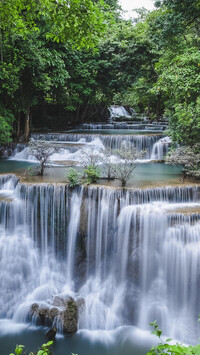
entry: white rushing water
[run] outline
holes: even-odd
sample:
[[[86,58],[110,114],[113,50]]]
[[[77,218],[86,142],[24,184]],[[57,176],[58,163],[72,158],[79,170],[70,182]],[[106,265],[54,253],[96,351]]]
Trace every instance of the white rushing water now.
[[[40,185],[20,184],[16,177],[10,175],[0,177],[0,277],[1,281],[0,296],[0,318],[12,319],[20,323],[28,321],[31,305],[35,303],[50,308],[56,295],[71,295],[76,299],[83,298],[85,302],[79,321],[79,328],[98,330],[110,330],[123,325],[135,325],[141,329],[148,329],[148,323],[156,319],[166,335],[187,342],[197,342],[199,329],[197,319],[200,312],[198,290],[200,279],[200,215],[196,213],[182,214],[179,210],[190,211],[191,207],[200,210],[200,190],[198,186],[172,187],[125,191],[90,187],[71,190],[64,185]]]
[[[128,119],[126,118],[131,118],[131,116],[123,106],[117,106],[113,105],[109,107],[110,114],[110,118],[111,122],[114,118],[122,117]]]
[[[139,151],[145,150],[144,160],[161,160],[166,155],[171,142],[169,137],[163,137],[160,135],[100,135],[78,134],[36,134],[31,136],[36,140],[46,140],[52,142],[56,147],[56,151],[51,155],[50,160],[57,163],[60,161],[69,161],[76,162],[78,166],[83,162],[86,155],[92,151],[95,154],[103,158],[105,149],[107,148],[115,150],[120,148],[122,144],[135,147]],[[30,161],[36,162],[36,158],[32,156],[29,148],[25,146],[23,150],[20,144],[20,147],[16,146],[11,159],[15,160]],[[116,157],[113,161],[117,161]]]
[[[125,121],[123,122],[116,122],[104,123],[106,122],[98,123],[83,123],[80,128],[84,130],[106,130],[113,129],[115,130],[122,129],[143,131],[150,132],[154,131],[159,133],[160,132],[166,130],[167,126],[167,122],[155,122],[151,123],[151,122],[147,120],[145,121],[143,116],[142,121],[136,121],[133,123],[129,123]]]

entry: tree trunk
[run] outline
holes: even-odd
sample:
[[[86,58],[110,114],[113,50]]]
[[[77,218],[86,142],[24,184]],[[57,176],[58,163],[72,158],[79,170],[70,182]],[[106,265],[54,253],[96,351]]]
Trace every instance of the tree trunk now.
[[[18,113],[17,126],[17,139],[19,139],[20,133],[20,113]]]
[[[27,112],[25,116],[25,120],[24,133],[24,137],[25,141],[28,141],[29,137],[30,129],[30,107],[28,104],[27,108]]]
[[[75,120],[76,122],[79,121],[80,109],[80,105],[79,105],[76,111],[76,116]]]
[[[88,101],[85,107],[81,118],[81,122],[83,122],[84,119],[88,108],[89,103]]]

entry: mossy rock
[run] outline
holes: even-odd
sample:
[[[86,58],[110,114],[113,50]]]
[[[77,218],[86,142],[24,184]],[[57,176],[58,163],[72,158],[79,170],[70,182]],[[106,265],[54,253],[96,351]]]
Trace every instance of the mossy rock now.
[[[71,297],[70,299],[67,303],[67,306],[64,312],[62,312],[62,316],[61,316],[63,327],[63,333],[66,334],[72,334],[76,332],[77,332],[78,326],[78,308],[76,303]]]

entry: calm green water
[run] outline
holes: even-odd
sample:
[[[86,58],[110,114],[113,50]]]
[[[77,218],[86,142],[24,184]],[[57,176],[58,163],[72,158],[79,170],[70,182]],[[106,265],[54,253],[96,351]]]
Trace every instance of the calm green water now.
[[[128,182],[127,187],[138,187],[166,185],[176,184],[180,184],[181,172],[181,166],[174,166],[168,165],[161,163],[138,163],[134,171],[132,176]],[[31,176],[31,170],[30,175],[26,177],[29,182],[47,182],[66,183],[66,176],[68,168],[63,166],[61,167],[58,166],[49,168],[45,171],[45,175],[43,177]],[[25,171],[28,167],[34,167],[36,164],[26,162],[22,161],[6,160],[0,160],[0,173],[15,173],[23,175]],[[98,182],[103,185],[109,185],[115,187],[119,187],[121,182],[116,180],[108,183],[107,179],[102,179]],[[77,168],[82,174],[84,169],[77,167]],[[106,175],[105,174],[101,166],[102,172],[102,176]]]
[[[181,170],[182,170],[181,166],[175,166],[167,165],[163,163],[140,163],[142,164],[137,164],[137,165],[132,175],[127,184],[127,187],[138,187],[166,185],[176,184],[180,183],[181,174]],[[118,181],[112,181],[110,184],[113,186],[120,186],[120,182]],[[106,180],[103,182],[106,183]]]
[[[35,166],[36,164],[24,161],[18,161],[6,159],[2,159],[1,161],[0,159],[0,173],[24,173],[25,170],[29,168],[27,167]]]
[[[122,327],[112,331],[94,331],[82,330],[70,337],[59,336],[59,337],[55,339],[53,347],[53,355],[71,355],[72,353],[80,355],[145,355],[155,342],[155,338],[148,332],[139,330],[138,328],[132,327]],[[6,330],[9,325],[5,319],[5,333],[3,330],[3,323],[2,326],[2,333],[0,336],[0,343],[1,355],[7,355],[15,349],[16,344],[24,344],[28,355],[29,351],[37,351],[41,344],[46,343],[45,334],[48,329],[31,327],[23,329],[25,325],[16,325],[12,329],[12,323],[10,323],[10,332],[6,332]]]

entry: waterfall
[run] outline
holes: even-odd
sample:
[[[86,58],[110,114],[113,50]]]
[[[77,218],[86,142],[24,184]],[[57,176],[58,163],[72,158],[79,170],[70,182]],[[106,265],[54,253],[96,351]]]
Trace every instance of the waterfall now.
[[[110,115],[111,122],[114,118],[122,117],[128,119],[132,118],[131,117],[131,116],[123,106],[115,106],[113,105],[109,107]]]
[[[200,186],[163,187],[147,189],[119,190],[97,187],[79,187],[72,190],[63,184],[22,184],[14,175],[0,176],[0,277],[2,281],[0,292],[0,317],[13,319],[19,322],[28,321],[31,304],[36,303],[50,307],[55,296],[61,294],[71,295],[75,298],[84,297],[85,306],[79,321],[79,328],[96,329],[113,329],[119,326],[132,324],[144,329],[148,328],[148,323],[156,319],[166,335],[190,342],[196,341],[198,337],[198,327],[196,321],[199,311],[198,287],[200,280],[200,257],[199,253],[200,235]]]
[[[81,129],[86,130],[108,130],[112,129],[133,130],[143,130],[147,132],[151,132],[153,131],[157,132],[164,131],[167,127],[167,123],[165,122],[157,122],[151,123],[149,120],[141,122],[142,121],[135,121],[134,123],[122,122],[102,123],[83,123],[80,127]]]
[[[91,147],[96,147],[94,148],[101,151],[105,148],[115,149],[119,149],[122,143],[133,146],[139,151],[146,150],[145,154],[144,159],[153,159],[151,160],[163,159],[163,156],[167,153],[169,145],[171,142],[168,137],[164,137],[160,134],[148,135],[133,135],[129,134],[123,135],[78,134],[74,133],[49,133],[45,134],[32,134],[32,138],[36,140],[44,140],[54,142],[58,147],[60,142],[60,151],[58,154],[54,154],[50,159],[55,161],[64,160],[68,160],[79,161],[82,159],[81,156],[82,150],[87,149]],[[21,151],[15,150],[12,159],[35,161],[34,157],[30,155],[29,148],[26,147],[25,149]]]
[[[169,137],[165,137],[160,139],[153,145],[153,147],[151,155],[151,159],[154,160],[158,159],[159,160],[164,158],[168,151],[168,149],[171,143],[171,139]]]

